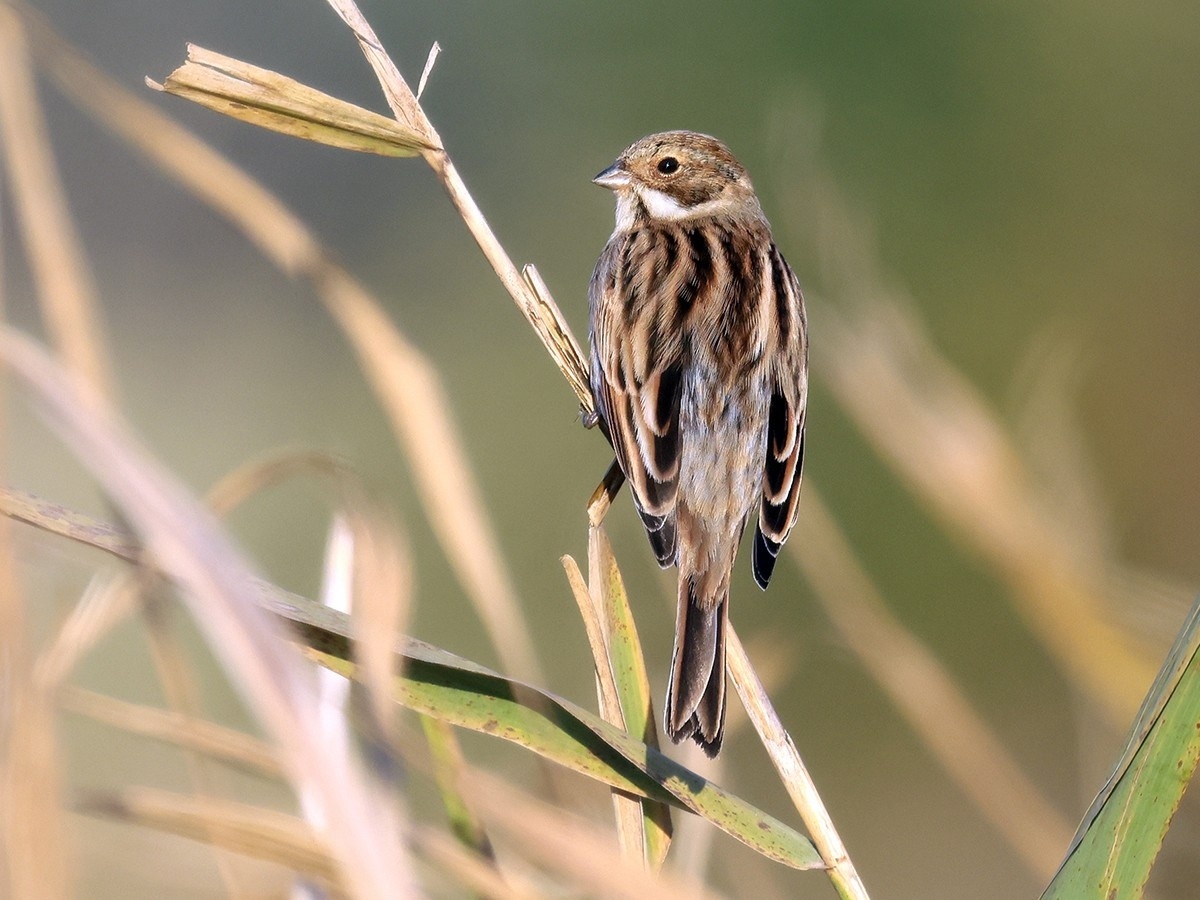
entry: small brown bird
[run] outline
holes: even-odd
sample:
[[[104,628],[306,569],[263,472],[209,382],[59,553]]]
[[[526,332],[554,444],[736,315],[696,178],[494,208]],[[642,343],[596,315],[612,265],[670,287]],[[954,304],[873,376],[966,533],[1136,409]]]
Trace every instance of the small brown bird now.
[[[675,131],[647,136],[631,145],[593,181],[616,193],[616,227],[597,264],[590,285],[591,382],[601,427],[611,442],[660,565],[680,567],[675,643],[665,706],[665,730],[675,743],[691,736],[712,758],[720,751],[725,717],[725,642],[730,576],[747,518],[757,512],[752,568],[758,585],[766,589],[781,545],[796,521],[804,445],[808,348],[805,309],[798,280],[777,248],[746,171],[721,141],[695,132]]]

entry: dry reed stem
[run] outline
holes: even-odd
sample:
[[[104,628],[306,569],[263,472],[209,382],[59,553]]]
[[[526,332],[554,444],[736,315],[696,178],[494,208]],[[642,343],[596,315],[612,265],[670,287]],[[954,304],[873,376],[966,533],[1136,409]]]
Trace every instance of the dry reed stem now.
[[[407,542],[395,519],[370,499],[368,491],[355,471],[338,458],[324,451],[288,451],[278,452],[242,465],[220,479],[209,491],[206,499],[211,509],[223,515],[261,491],[298,475],[310,475],[330,485],[337,510],[330,533],[330,547],[344,539],[347,551],[343,569],[342,554],[327,554],[322,599],[328,605],[329,590],[334,590],[347,601],[334,607],[351,614],[356,642],[356,656],[363,670],[363,682],[368,691],[378,736],[386,740],[393,706],[389,695],[394,664],[394,642],[408,616],[412,600],[412,574]]]
[[[95,793],[85,796],[80,805],[82,811],[151,828],[202,842],[222,852],[235,853],[283,866],[319,883],[336,897],[345,896],[345,880],[335,860],[309,824],[289,814],[227,800],[191,797],[151,788],[135,788],[116,793]],[[489,898],[529,898],[533,893],[512,891],[488,863],[437,832],[422,827],[411,836],[415,850],[458,878],[463,884]]]
[[[841,897],[866,900],[868,894],[790,735],[784,728],[747,656],[733,624],[728,624],[728,671],[750,719],[826,866],[830,878]]]
[[[114,385],[92,279],[56,168],[47,129],[37,97],[23,24],[19,16],[5,4],[0,4],[0,132],[6,152],[8,180],[48,330],[68,367],[91,384],[99,396],[109,401],[114,397]]]
[[[40,686],[31,659],[23,594],[18,577],[11,522],[4,516],[0,522],[0,895],[20,900],[64,900],[72,894],[72,873],[64,840],[65,824],[60,800],[62,772],[54,729],[52,695]],[[6,435],[3,418],[6,414],[6,397],[0,397],[0,442]],[[0,388],[7,387],[6,373],[0,373]]]
[[[288,275],[309,280],[349,340],[399,440],[408,452],[420,497],[448,560],[480,617],[505,669],[522,680],[543,681],[532,641],[473,474],[469,466],[436,371],[425,357],[398,331],[369,292],[341,268],[330,261],[314,237],[280,201],[188,131],[120,87],[71,49],[39,15],[24,8],[39,65],[43,65],[73,102],[142,153],[201,200],[231,221],[266,257]]]
[[[152,87],[183,97],[225,115],[266,129],[339,148],[390,156],[416,156],[426,145],[415,135],[394,120],[330,96],[277,73],[188,43],[186,63],[169,75],[163,84],[149,82]]]
[[[394,429],[407,450],[428,517],[448,557],[473,602],[507,671],[519,679],[540,683],[544,681],[534,644],[510,576],[460,438],[449,414],[451,406],[433,366],[397,332],[372,298],[343,272],[338,279],[326,279],[321,288],[329,308],[360,354],[360,363],[388,413]]]
[[[50,141],[37,99],[21,22],[11,9],[0,6],[0,67],[0,120],[4,122],[9,173],[44,316],[68,367],[92,384],[97,396],[111,402],[113,389],[89,268],[54,166]],[[73,615],[59,638],[41,656],[34,670],[34,690],[49,703],[59,680],[77,656],[82,655],[113,621],[101,622],[85,614],[82,619]],[[119,616],[132,596],[130,580],[110,585],[109,602],[90,603],[86,596],[81,603],[91,611],[105,608]],[[239,896],[231,861],[218,852],[216,864],[229,895]],[[202,760],[187,758],[194,784],[200,789],[208,783]],[[160,674],[179,667],[173,656],[155,655]],[[41,800],[49,806],[55,803],[48,792]],[[163,679],[169,693],[172,680]],[[47,766],[54,757],[51,752],[46,757]]]
[[[930,651],[895,619],[811,483],[806,486],[805,513],[789,548],[843,642],[848,646],[950,777],[1012,848],[1036,879],[1046,879],[1056,868],[1073,829],[1030,780]]]

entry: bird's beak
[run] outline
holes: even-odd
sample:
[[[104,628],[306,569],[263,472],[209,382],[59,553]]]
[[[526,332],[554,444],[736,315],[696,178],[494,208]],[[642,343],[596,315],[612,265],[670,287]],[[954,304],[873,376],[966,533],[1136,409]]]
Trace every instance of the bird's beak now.
[[[593,178],[593,183],[614,191],[629,186],[631,179],[629,172],[625,170],[621,163],[617,162]]]

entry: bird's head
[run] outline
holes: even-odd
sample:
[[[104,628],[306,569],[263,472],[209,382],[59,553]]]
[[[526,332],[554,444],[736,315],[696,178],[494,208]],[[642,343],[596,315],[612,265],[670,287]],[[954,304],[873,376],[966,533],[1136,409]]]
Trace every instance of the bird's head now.
[[[761,216],[761,209],[746,171],[723,143],[710,136],[688,131],[671,131],[644,137],[627,148],[612,165],[593,179],[595,183],[614,191],[617,197],[618,229],[631,227],[640,215],[655,221],[676,221],[717,216],[746,217]]]

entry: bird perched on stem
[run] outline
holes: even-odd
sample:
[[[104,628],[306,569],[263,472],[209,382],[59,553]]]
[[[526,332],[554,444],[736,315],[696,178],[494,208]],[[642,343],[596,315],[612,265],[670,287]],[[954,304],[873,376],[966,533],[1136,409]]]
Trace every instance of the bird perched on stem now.
[[[665,730],[675,743],[691,737],[712,757],[720,751],[725,717],[725,644],[731,572],[746,522],[754,514],[753,572],[759,587],[766,589],[780,548],[796,520],[804,447],[808,346],[805,310],[798,281],[773,241],[770,227],[744,168],[721,141],[696,132],[676,131],[647,136],[631,145],[593,181],[616,194],[616,227],[597,264],[590,285],[591,384],[602,429],[612,444],[659,564],[680,568],[675,643],[665,706]]]

